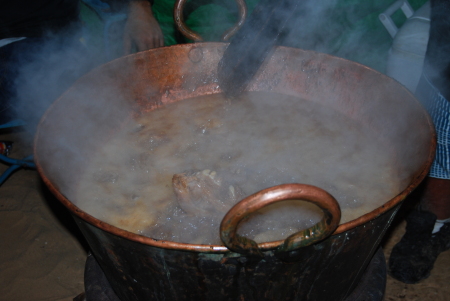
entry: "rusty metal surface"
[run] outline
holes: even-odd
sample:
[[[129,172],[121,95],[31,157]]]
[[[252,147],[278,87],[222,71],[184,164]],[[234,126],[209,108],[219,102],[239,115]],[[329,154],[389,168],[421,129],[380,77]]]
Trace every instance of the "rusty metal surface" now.
[[[387,276],[386,267],[386,260],[382,249],[380,247],[371,260],[363,275],[357,285],[348,296],[343,301],[382,301],[385,293]],[[89,254],[86,263],[86,269],[84,278],[86,293],[86,297],[79,300],[94,301],[119,301],[100,266],[92,254]]]
[[[269,91],[293,95],[331,107],[351,118],[368,125],[383,140],[383,149],[393,154],[399,175],[407,178],[409,184],[399,194],[376,209],[352,221],[339,225],[332,236],[320,242],[292,252],[276,254],[268,247],[261,247],[264,259],[254,259],[231,252],[223,245],[196,245],[158,240],[125,231],[101,221],[81,210],[66,197],[71,193],[71,186],[76,183],[86,161],[78,157],[87,157],[101,144],[112,136],[126,118],[186,98],[222,92],[217,77],[217,65],[227,45],[218,43],[173,46],[151,50],[122,58],[100,67],[82,78],[48,109],[40,124],[35,139],[35,159],[38,171],[46,185],[73,214],[90,245],[95,256],[121,300],[285,300],[328,300],[328,296],[335,296],[335,300],[342,300],[353,288],[370,260],[401,202],[425,177],[432,161],[436,142],[433,127],[428,115],[411,93],[392,79],[361,65],[320,53],[282,47],[277,48],[270,60],[247,87],[248,91]],[[90,127],[86,121],[81,128],[79,121],[95,119],[99,123]],[[53,142],[62,140],[64,145]]]
[[[140,244],[114,235],[97,228],[76,217],[76,220],[88,242],[97,260],[116,293],[122,301],[135,300],[248,300],[256,301],[269,300],[332,300],[336,301],[344,300],[357,284],[363,274],[388,226],[397,208],[393,208],[375,220],[341,234],[334,235],[321,242],[278,257],[271,251],[265,251],[262,259],[249,257],[230,252],[225,254],[192,252],[181,250],[169,250]]]

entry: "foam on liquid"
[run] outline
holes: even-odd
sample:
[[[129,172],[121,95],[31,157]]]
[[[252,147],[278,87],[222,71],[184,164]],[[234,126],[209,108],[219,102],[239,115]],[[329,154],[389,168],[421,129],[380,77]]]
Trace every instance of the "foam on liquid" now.
[[[250,92],[235,100],[227,100],[220,94],[210,95],[184,100],[142,115],[132,120],[94,155],[79,184],[75,204],[83,210],[104,221],[126,230],[155,238],[188,243],[220,244],[219,227],[223,214],[204,215],[200,213],[193,215],[182,210],[175,197],[172,185],[172,176],[189,170],[213,172],[226,178],[225,184],[231,183],[247,196],[268,187],[286,183],[301,183],[314,185],[326,190],[339,201],[342,212],[341,224],[373,210],[393,197],[404,188],[397,178],[392,163],[392,156],[383,150],[383,146],[371,130],[332,109],[291,96],[264,92]],[[314,206],[303,202],[291,201],[277,204],[258,212],[240,227],[239,233],[261,242],[282,239],[299,230],[314,225],[321,217],[321,211]]]

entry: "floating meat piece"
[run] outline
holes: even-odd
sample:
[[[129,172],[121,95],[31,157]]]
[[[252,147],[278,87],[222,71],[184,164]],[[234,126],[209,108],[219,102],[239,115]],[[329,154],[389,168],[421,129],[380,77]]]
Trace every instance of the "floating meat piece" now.
[[[172,179],[172,184],[179,206],[187,213],[191,215],[217,216],[221,217],[236,203],[246,196],[239,187],[231,183],[226,181],[214,171],[206,170],[193,170],[174,175]]]

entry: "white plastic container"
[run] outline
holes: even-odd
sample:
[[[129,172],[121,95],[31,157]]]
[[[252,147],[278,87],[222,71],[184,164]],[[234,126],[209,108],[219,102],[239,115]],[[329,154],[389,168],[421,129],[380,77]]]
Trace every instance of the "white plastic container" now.
[[[386,74],[400,82],[411,91],[414,93],[421,75],[429,35],[430,19],[430,2],[426,2],[423,6],[413,13],[407,0],[400,0],[391,5],[386,11],[379,16],[381,21],[393,38],[393,42],[388,54]],[[402,9],[408,19],[400,29],[395,26],[390,17],[397,9]]]

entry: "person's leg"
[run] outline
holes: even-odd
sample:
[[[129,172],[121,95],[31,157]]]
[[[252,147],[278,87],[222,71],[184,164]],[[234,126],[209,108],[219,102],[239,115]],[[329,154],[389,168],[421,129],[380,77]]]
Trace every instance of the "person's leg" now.
[[[437,147],[435,157],[428,176],[421,185],[420,190],[415,194],[419,200],[419,208],[411,213],[407,218],[406,233],[398,244],[394,246],[389,259],[389,271],[391,276],[405,283],[415,283],[429,276],[436,260],[440,253],[450,248],[450,221],[446,221],[450,216],[450,107],[450,102],[440,93],[424,75],[419,84],[417,94],[431,116],[436,129],[437,141]]]
[[[428,211],[436,215],[438,220],[444,220],[450,218],[450,180],[430,177],[427,177],[423,182],[424,187],[423,194],[420,201],[420,206],[423,211]]]
[[[424,70],[415,94],[431,116],[436,130],[437,146],[434,160],[427,178],[422,185],[423,190],[419,198],[420,204],[419,209],[413,212],[407,219],[406,233],[399,243],[393,248],[389,261],[390,274],[395,278],[406,283],[414,283],[428,277],[439,254],[450,248],[450,221],[446,219],[450,218],[450,16],[450,0],[431,0],[430,33],[424,65]]]
[[[419,209],[412,212],[406,219],[407,223],[405,234],[399,243],[395,245],[390,255],[389,262],[389,272],[391,276],[405,283],[415,283],[428,277],[432,270],[435,262],[440,253],[450,248],[450,221],[445,220],[450,217],[450,208],[449,204],[450,188],[450,180],[428,177],[422,184],[421,190],[419,196]],[[442,223],[438,222],[442,219]]]

